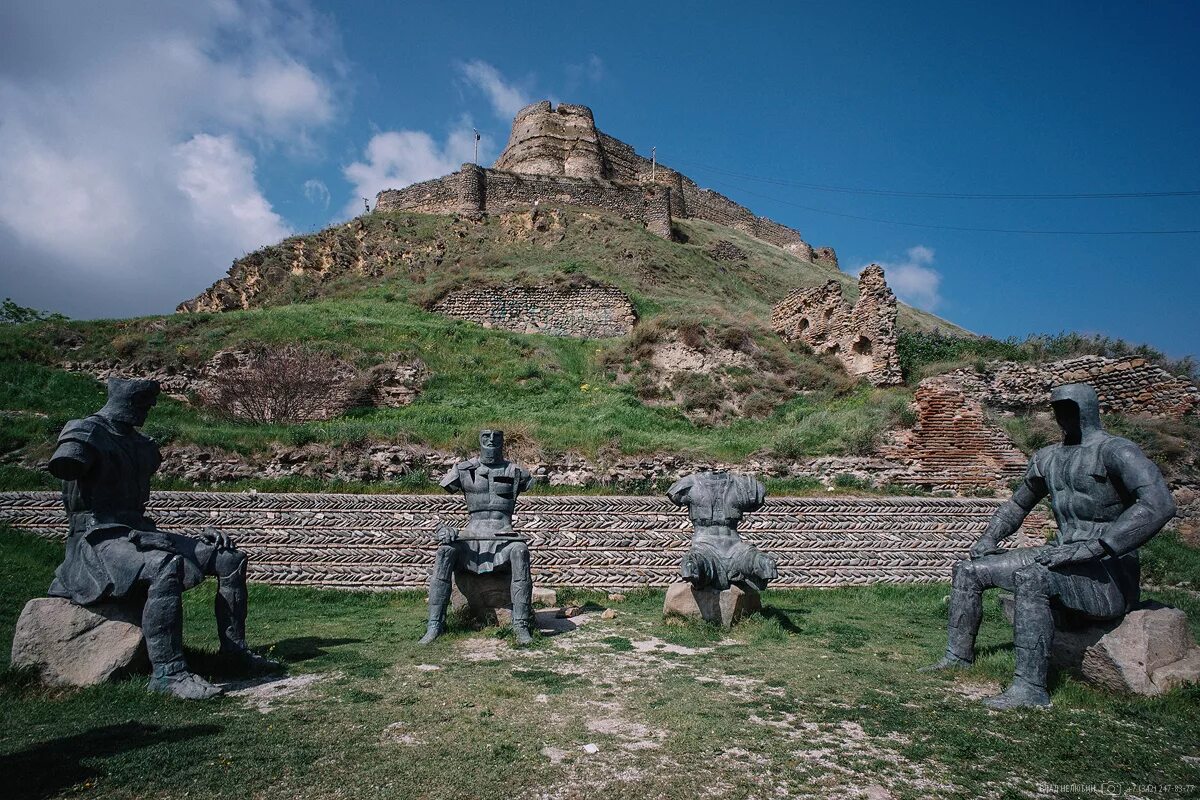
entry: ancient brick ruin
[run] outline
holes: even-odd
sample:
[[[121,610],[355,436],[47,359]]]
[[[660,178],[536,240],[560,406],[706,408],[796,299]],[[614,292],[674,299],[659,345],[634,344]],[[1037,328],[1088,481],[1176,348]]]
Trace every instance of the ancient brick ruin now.
[[[919,416],[912,429],[898,433],[892,442],[881,448],[881,455],[907,465],[907,472],[900,477],[901,481],[932,490],[947,490],[961,492],[983,489],[1003,489],[1012,480],[1024,474],[1028,459],[1012,442],[1004,431],[987,420],[982,402],[965,391],[960,381],[950,376],[940,376],[922,381],[916,391],[914,401]]]
[[[836,355],[850,374],[865,377],[876,386],[897,385],[903,381],[897,351],[897,300],[886,283],[882,267],[872,264],[863,270],[859,278],[859,296],[853,307],[844,301],[840,282],[831,279],[824,286],[796,290],[773,308],[771,322],[772,328],[785,339],[802,341],[817,352]]]
[[[587,286],[562,288],[550,286],[536,287],[507,286],[499,287],[465,288],[451,292],[433,306],[434,312],[492,327],[527,333],[588,338],[610,338],[629,334],[638,318],[629,296],[612,286]]]
[[[1109,413],[1144,413],[1179,417],[1200,411],[1200,390],[1192,381],[1174,375],[1142,358],[1113,359],[1094,355],[1087,355],[1045,364],[1025,364],[1002,361],[989,363],[980,371],[969,368],[950,373],[966,390],[992,407],[1015,411],[1046,408],[1050,388],[1060,385],[1079,382],[1091,384],[1098,392],[1102,411]]]
[[[376,198],[375,211],[405,210],[432,213],[457,213],[472,217],[540,204],[565,204],[602,209],[644,224],[652,233],[670,239],[672,218],[695,218],[729,226],[786,250],[803,259],[837,267],[836,255],[831,247],[812,248],[797,231],[758,215],[723,195],[703,188],[681,173],[638,155],[631,146],[597,130],[590,108],[563,103],[556,108],[547,100],[525,107],[516,115],[507,147],[490,169],[467,163],[456,173],[402,188],[383,190]]]

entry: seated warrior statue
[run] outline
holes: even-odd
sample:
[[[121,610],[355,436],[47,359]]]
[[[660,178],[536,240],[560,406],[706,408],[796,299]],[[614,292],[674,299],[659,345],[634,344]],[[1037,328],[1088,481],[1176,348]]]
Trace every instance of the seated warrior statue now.
[[[182,592],[199,584],[207,575],[217,576],[216,614],[221,653],[236,659],[244,667],[256,671],[276,669],[279,664],[249,651],[245,641],[247,559],[227,536],[209,530],[196,537],[160,531],[145,513],[151,478],[162,461],[155,441],[139,432],[161,389],[155,381],[109,378],[107,403],[87,419],[69,421],[59,436],[48,470],[63,481],[63,500],[70,524],[64,561],[57,570],[48,594],[84,605],[117,601],[142,603],[142,631],[153,670],[149,688],[185,699],[206,699],[222,693],[220,689],[187,669],[182,643]]]
[[[479,434],[481,456],[457,464],[447,472],[440,484],[448,492],[461,491],[465,498],[469,516],[468,524],[461,533],[444,524],[437,533],[440,544],[430,581],[428,629],[419,642],[427,645],[444,632],[446,612],[452,589],[451,579],[456,570],[465,570],[479,575],[508,570],[511,576],[512,629],[517,644],[529,644],[532,640],[532,584],[529,550],[525,540],[512,529],[512,517],[518,495],[530,487],[535,479],[520,465],[505,460],[503,452],[503,431],[485,430]]]
[[[1053,389],[1050,401],[1064,440],[1035,452],[1021,486],[995,513],[980,540],[971,547],[968,559],[955,565],[949,611],[948,644],[944,658],[926,670],[961,668],[973,664],[975,639],[980,623],[983,591],[997,586],[1015,593],[1014,640],[1016,659],[1014,681],[1006,691],[983,702],[995,709],[1050,705],[1046,676],[1054,632],[1053,606],[1099,620],[1119,619],[1139,601],[1139,547],[1152,538],[1176,513],[1172,495],[1159,470],[1133,442],[1106,433],[1101,426],[1097,394],[1089,384],[1070,384]],[[1059,530],[1054,545],[1002,550],[997,543],[1016,532],[1036,504],[1049,494]]]
[[[734,474],[723,470],[702,472],[682,478],[669,488],[666,496],[674,505],[687,507],[694,529],[690,550],[685,556],[680,569],[681,576],[696,589],[726,590],[733,584],[750,593],[765,589],[768,581],[778,577],[775,560],[741,539],[737,531],[743,513],[755,511],[764,503],[766,493],[764,485],[751,476]]]

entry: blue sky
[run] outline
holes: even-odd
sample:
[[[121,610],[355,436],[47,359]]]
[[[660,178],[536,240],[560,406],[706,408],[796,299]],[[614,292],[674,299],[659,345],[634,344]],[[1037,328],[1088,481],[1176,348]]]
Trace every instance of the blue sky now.
[[[0,292],[22,302],[87,317],[162,312],[221,277],[233,258],[289,233],[314,230],[359,210],[363,194],[448,172],[471,157],[471,127],[483,134],[481,161],[488,164],[504,146],[513,109],[541,98],[591,105],[600,128],[698,180],[838,251],[844,270],[879,261],[901,297],[978,332],[1001,337],[1064,330],[1104,333],[1158,346],[1174,356],[1200,353],[1198,235],[1076,235],[983,231],[1148,231],[1200,229],[1200,196],[1048,199],[964,199],[912,195],[1112,194],[1200,190],[1200,5],[1193,3],[869,3],[489,4],[273,2],[266,0],[215,0],[211,3],[5,4],[0,18]]]

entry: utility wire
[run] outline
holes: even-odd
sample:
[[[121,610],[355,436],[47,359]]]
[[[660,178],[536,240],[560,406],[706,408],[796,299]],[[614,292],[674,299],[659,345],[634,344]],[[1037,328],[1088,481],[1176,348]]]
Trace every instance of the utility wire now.
[[[1038,194],[1003,194],[916,192],[885,189],[832,186],[758,176],[735,172],[703,164],[675,159],[676,163],[692,168],[732,177],[770,184],[808,189],[817,191],[895,197],[955,199],[964,200],[1049,200],[1190,197],[1200,196],[1200,190],[1161,191],[1153,192],[1064,193]]]
[[[1200,234],[1200,229],[1132,230],[1068,230],[1020,229],[979,227],[927,224],[878,218],[831,211],[761,194],[735,184],[717,184],[731,187],[735,190],[755,197],[821,214],[871,222],[917,228],[960,231],[1018,234],[1049,235],[1103,236],[1118,235],[1163,235]]]

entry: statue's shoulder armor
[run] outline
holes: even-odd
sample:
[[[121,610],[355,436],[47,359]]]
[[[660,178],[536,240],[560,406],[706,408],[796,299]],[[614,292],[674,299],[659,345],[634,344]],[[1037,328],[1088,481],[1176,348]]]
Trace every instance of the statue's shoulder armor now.
[[[101,447],[110,437],[109,432],[101,422],[92,416],[82,419],[72,420],[66,423],[59,435],[58,440],[59,444],[66,442],[76,442],[88,444],[94,447]]]

